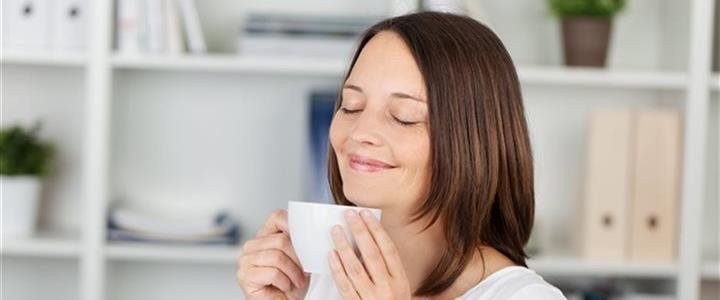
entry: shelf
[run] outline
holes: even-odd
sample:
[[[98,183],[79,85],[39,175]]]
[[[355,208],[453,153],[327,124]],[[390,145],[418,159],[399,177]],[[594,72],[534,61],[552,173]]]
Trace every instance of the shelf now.
[[[549,257],[530,259],[527,263],[531,269],[544,276],[572,276],[595,277],[612,277],[635,278],[664,278],[668,279],[676,277],[678,273],[678,269],[676,265],[672,264],[657,264],[630,262],[624,262],[620,261],[616,262],[589,261],[575,258]]]
[[[0,63],[4,64],[21,65],[50,66],[60,66],[81,67],[85,65],[86,59],[85,55],[81,53],[59,52],[25,51],[20,51],[2,50],[0,53]]]
[[[686,88],[687,78],[685,73],[677,71],[656,71],[604,69],[580,67],[548,66],[520,66],[518,69],[519,77],[522,83],[529,84],[599,87],[634,88],[643,88],[673,90],[680,90]]]
[[[0,249],[1,256],[16,256],[39,257],[57,257],[76,258],[80,256],[81,250],[81,246],[79,234],[65,233],[59,233],[41,232],[32,237],[14,240],[10,239],[6,240],[3,238]]]
[[[277,75],[339,76],[340,76],[346,67],[346,63],[340,59],[304,58],[251,57],[234,55],[220,55],[198,56],[185,55],[177,56],[152,56],[144,55],[140,56],[116,55],[111,58],[113,68],[118,69],[168,70],[174,70],[208,72],[263,73]]]
[[[706,280],[720,280],[720,261],[716,261],[714,262],[705,262],[701,267],[701,277]]]
[[[107,258],[111,260],[124,261],[148,261],[171,262],[189,262],[233,264],[240,253],[240,246],[227,246],[223,245],[217,246],[195,245],[164,245],[150,244],[128,243],[119,243],[115,242],[107,245],[105,252]]]
[[[122,55],[115,55],[112,59],[112,64],[115,69],[170,70],[213,72],[261,73],[287,75],[330,76],[342,76],[348,63],[341,59],[288,57],[253,57],[230,55],[218,55],[196,56],[187,55],[175,56],[160,56],[140,55],[136,56]],[[520,79],[523,83],[532,84],[578,86],[666,89],[684,89],[686,85],[686,75],[681,72],[657,71],[638,71],[567,67],[521,66],[518,71]]]

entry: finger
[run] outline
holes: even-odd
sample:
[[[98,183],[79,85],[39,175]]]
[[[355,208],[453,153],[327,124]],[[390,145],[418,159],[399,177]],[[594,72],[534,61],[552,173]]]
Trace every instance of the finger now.
[[[378,219],[368,210],[363,210],[360,214],[379,248],[388,270],[393,277],[405,277],[405,271],[400,257],[394,243],[382,227]]]
[[[285,233],[274,233],[269,235],[255,238],[245,242],[242,248],[242,252],[245,254],[256,252],[269,249],[276,249],[280,250],[292,259],[296,264],[300,265],[300,263],[290,239]]]
[[[253,267],[248,270],[247,275],[250,284],[258,286],[267,286],[271,285],[276,287],[284,292],[289,292],[292,288],[292,284],[290,279],[284,274],[276,268],[270,267]]]
[[[354,238],[362,256],[364,265],[368,270],[372,279],[375,283],[386,281],[389,276],[389,272],[379,249],[376,243],[363,220],[360,217],[355,210],[350,209],[346,211],[346,218]]]
[[[288,278],[289,278],[296,287],[300,287],[304,286],[306,277],[298,265],[291,259],[281,251],[276,249],[270,249],[252,253],[247,255],[247,264],[259,267],[271,267],[276,268],[284,274]]]
[[[360,299],[360,298],[346,274],[346,272],[341,263],[337,254],[335,250],[331,250],[328,257],[329,263],[334,281],[339,292],[344,299]]]
[[[278,209],[273,211],[267,220],[264,224],[258,231],[256,235],[258,237],[280,232],[283,232],[289,235],[288,222],[287,215],[287,211],[283,209]]]
[[[372,290],[373,285],[369,278],[365,269],[357,257],[353,249],[347,239],[344,232],[340,226],[336,225],[332,229],[332,238],[341,263],[344,268],[345,272],[355,288],[363,299],[367,299],[371,298],[369,294]]]

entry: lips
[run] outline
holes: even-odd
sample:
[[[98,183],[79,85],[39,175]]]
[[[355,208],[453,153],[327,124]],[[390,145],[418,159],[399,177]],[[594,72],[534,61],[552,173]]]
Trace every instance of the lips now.
[[[386,163],[378,160],[363,156],[352,154],[348,156],[349,160],[349,166],[353,169],[357,171],[366,172],[378,172],[391,169],[396,167]]]

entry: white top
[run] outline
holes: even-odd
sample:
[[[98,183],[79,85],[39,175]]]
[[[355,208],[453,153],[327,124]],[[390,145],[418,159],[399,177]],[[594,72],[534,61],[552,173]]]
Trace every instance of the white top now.
[[[543,300],[567,300],[560,290],[548,283],[539,275],[527,268],[518,266],[510,266],[497,271],[486,278],[477,285],[470,289],[461,296],[455,299],[466,300],[522,300],[526,299]],[[332,276],[328,274],[312,274],[309,288],[305,299],[315,300],[318,299],[342,299],[335,286]]]

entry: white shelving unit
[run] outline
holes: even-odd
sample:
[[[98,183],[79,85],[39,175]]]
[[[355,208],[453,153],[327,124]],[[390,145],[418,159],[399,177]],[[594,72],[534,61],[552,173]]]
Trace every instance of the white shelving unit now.
[[[225,246],[179,246],[157,245],[139,245],[130,243],[124,244],[113,244],[106,247],[105,253],[109,260],[126,261],[164,261],[186,263],[190,262],[207,263],[227,264],[234,265],[236,258],[240,255],[239,247]]]
[[[33,238],[8,241],[4,241],[0,248],[0,254],[6,256],[48,257],[69,258],[78,259],[81,255],[81,246],[78,234],[68,233],[44,232],[40,232]]]
[[[81,54],[72,52],[61,53],[51,52],[37,52],[19,51],[17,50],[13,51],[3,50],[0,54],[0,62],[3,64],[28,65],[51,66],[68,66],[83,67],[86,63],[86,56]]]
[[[284,9],[288,2],[241,3],[229,0],[211,3],[197,2],[212,54],[201,56],[127,56],[113,51],[113,0],[91,0],[88,54],[1,52],[0,59],[3,70],[3,99],[30,97],[32,105],[16,115],[10,106],[3,113],[4,123],[60,115],[59,120],[73,120],[72,126],[49,130],[49,137],[59,136],[60,152],[83,154],[63,157],[64,166],[80,166],[82,177],[80,187],[62,188],[69,184],[59,179],[43,202],[59,202],[48,210],[41,223],[42,233],[31,239],[3,243],[0,253],[5,264],[20,277],[12,282],[31,280],[36,269],[52,268],[48,274],[73,274],[64,279],[76,282],[78,288],[13,290],[6,298],[132,299],[138,296],[131,291],[141,290],[154,299],[196,299],[188,290],[209,291],[217,299],[234,299],[239,293],[232,273],[240,247],[110,244],[105,240],[106,209],[116,198],[161,199],[179,195],[205,195],[192,203],[202,208],[228,205],[237,211],[247,239],[273,208],[283,207],[288,200],[303,200],[306,109],[304,100],[313,88],[336,88],[348,62],[342,59],[254,58],[231,55],[222,45],[229,27],[235,29],[239,14],[256,6],[266,9]],[[545,221],[542,227],[548,254],[575,244],[567,226],[576,210],[583,159],[583,132],[589,111],[595,106],[674,107],[685,112],[685,145],[677,263],[667,264],[586,261],[570,256],[548,256],[530,260],[529,265],[546,276],[670,281],[678,299],[699,299],[701,282],[720,281],[717,261],[702,261],[701,240],[719,231],[702,227],[703,204],[718,202],[705,192],[707,162],[717,148],[704,149],[709,136],[719,135],[709,122],[716,117],[708,107],[720,91],[720,73],[710,70],[711,46],[713,15],[718,3],[712,0],[673,1],[633,0],[615,27],[610,67],[602,70],[559,66],[559,51],[535,51],[559,46],[556,21],[547,17],[542,0],[524,4],[495,0],[486,2],[491,25],[505,41],[518,67],[536,154],[538,216]],[[335,4],[340,11],[360,11],[359,4],[348,0]],[[79,90],[83,98],[64,106],[56,102],[56,94],[76,98]],[[42,99],[61,108],[43,111]],[[34,80],[44,87],[35,91],[28,82]],[[303,13],[312,5],[298,5],[294,9]],[[189,151],[196,144],[206,145],[206,149]],[[52,229],[69,227],[70,235]],[[502,15],[513,11],[524,12],[520,15]],[[158,279],[159,274],[169,274],[169,278]],[[59,189],[64,197],[53,195]],[[503,5],[518,6],[507,10]]]
[[[530,268],[545,276],[558,276],[569,277],[573,276],[588,277],[616,277],[629,278],[652,279],[675,279],[679,273],[679,269],[677,265],[673,264],[659,264],[628,262],[600,262],[564,257],[544,257],[546,258],[531,259],[528,264]]]

